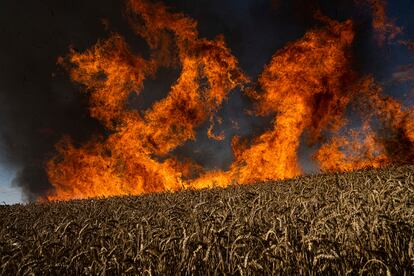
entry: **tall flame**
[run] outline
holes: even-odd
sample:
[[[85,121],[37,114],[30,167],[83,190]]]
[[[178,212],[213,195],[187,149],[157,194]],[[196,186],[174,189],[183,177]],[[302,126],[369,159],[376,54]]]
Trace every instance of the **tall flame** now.
[[[163,6],[139,0],[129,0],[128,8],[135,31],[147,41],[152,50],[151,60],[147,60],[131,53],[121,36],[115,35],[81,54],[72,51],[69,56],[68,69],[73,80],[84,85],[85,89],[90,95],[90,110],[91,116],[101,121],[111,134],[106,138],[99,138],[78,148],[74,146],[69,139],[64,139],[57,145],[58,155],[47,163],[48,176],[56,191],[48,199],[62,199],[144,193],[180,189],[184,187],[182,166],[173,158],[168,158],[168,153],[189,139],[195,139],[195,129],[212,115],[227,97],[229,92],[246,83],[247,79],[238,67],[237,61],[227,48],[222,38],[212,41],[198,38],[196,23],[180,14],[171,13]],[[139,93],[142,89],[144,79],[149,76],[153,76],[160,66],[175,66],[180,63],[181,74],[166,98],[156,103],[141,116],[137,111],[126,109],[126,100],[131,92]],[[141,26],[135,23],[138,16],[145,22]]]
[[[48,200],[149,193],[193,188],[224,187],[232,183],[244,184],[260,181],[290,178],[303,174],[298,155],[299,146],[303,141],[310,145],[319,147],[314,157],[323,171],[342,171],[368,167],[376,167],[394,163],[414,163],[414,112],[391,98],[382,96],[382,88],[370,77],[359,78],[351,68],[351,49],[355,35],[351,19],[341,23],[317,13],[316,18],[325,26],[308,32],[300,39],[276,52],[259,77],[256,85],[248,89],[243,89],[250,81],[238,66],[237,60],[226,46],[223,37],[210,40],[199,37],[195,21],[179,13],[170,12],[164,5],[144,0],[127,0],[127,14],[133,30],[147,42],[151,53],[148,59],[133,53],[121,35],[115,34],[83,53],[71,51],[67,58],[62,58],[58,61],[68,70],[73,81],[82,85],[89,98],[89,113],[104,125],[108,133],[107,137],[96,137],[78,147],[66,136],[56,145],[58,154],[47,163],[47,173],[54,190],[47,196]],[[256,116],[274,115],[273,127],[250,141],[237,137],[232,138],[234,161],[229,170],[204,172],[202,167],[190,160],[180,162],[171,152],[189,140],[195,140],[197,127],[210,120],[207,136],[218,141],[225,139],[224,133],[215,134],[213,130],[215,123],[222,124],[222,119],[215,114],[231,92],[237,88],[243,90],[254,100]],[[165,98],[157,102],[149,109],[142,112],[126,107],[130,93],[141,93],[145,79],[155,76],[160,67],[179,68],[181,73]],[[343,130],[347,125],[345,114],[347,107],[354,102],[364,121],[362,129],[355,129],[344,135]]]
[[[275,112],[274,127],[254,140],[251,146],[246,149],[236,149],[236,162],[232,168],[238,175],[238,182],[243,183],[275,179],[291,178],[300,175],[302,171],[299,165],[297,153],[302,135],[306,129],[312,141],[317,141],[324,127],[335,128],[341,125],[344,109],[349,100],[346,89],[348,81],[352,78],[349,66],[348,51],[354,37],[351,21],[339,23],[318,15],[321,20],[327,23],[327,27],[309,32],[300,40],[290,44],[276,53],[259,78],[259,84],[264,92],[255,96],[257,103],[257,112],[260,116]]]

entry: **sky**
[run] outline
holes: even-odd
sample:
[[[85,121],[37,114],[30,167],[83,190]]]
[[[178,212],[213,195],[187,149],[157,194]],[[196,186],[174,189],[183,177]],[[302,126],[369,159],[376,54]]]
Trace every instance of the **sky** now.
[[[93,132],[103,132],[101,124],[89,117],[86,108],[87,100],[70,81],[65,71],[56,65],[57,57],[66,55],[70,46],[82,51],[114,32],[120,32],[135,50],[140,51],[142,42],[133,34],[123,14],[123,3],[118,0],[75,0],[71,1],[57,0],[22,1],[3,0],[0,7],[0,201],[9,204],[30,201],[50,188],[44,169],[45,162],[53,155],[55,143],[65,135],[69,135],[79,143],[88,139]],[[229,47],[240,62],[240,67],[254,80],[274,53],[288,42],[302,37],[308,29],[315,26],[311,11],[313,2],[326,14],[341,21],[353,16],[359,25],[368,26],[371,21],[366,11],[356,11],[350,8],[349,1],[263,0],[164,0],[174,11],[180,11],[197,20],[201,37],[213,38],[222,33]],[[405,47],[395,42],[380,48],[376,47],[372,39],[362,38],[357,42],[356,65],[360,71],[373,74],[385,86],[388,93],[410,105],[414,103],[410,92],[412,82],[394,82],[393,77],[400,66],[414,63],[414,55]],[[226,167],[232,162],[229,138],[222,143],[215,143],[200,135],[196,143],[190,142],[178,150],[176,154],[189,155],[209,168]],[[240,93],[232,93],[230,100],[219,113],[227,118],[241,121],[241,129],[227,134],[228,138],[235,134],[247,135],[268,127],[269,119],[248,118],[242,111],[250,101]],[[397,25],[405,27],[400,39],[414,40],[414,0],[391,0],[388,7],[388,17],[396,19]],[[148,81],[144,87],[154,92],[151,97],[135,100],[145,107],[163,97],[176,76],[175,72],[161,72],[164,82]],[[204,124],[202,134],[208,126]]]
[[[7,204],[23,203],[22,193],[21,190],[17,188],[12,186],[12,181],[15,175],[15,170],[11,168],[10,168],[5,164],[1,164],[0,167],[0,205]]]

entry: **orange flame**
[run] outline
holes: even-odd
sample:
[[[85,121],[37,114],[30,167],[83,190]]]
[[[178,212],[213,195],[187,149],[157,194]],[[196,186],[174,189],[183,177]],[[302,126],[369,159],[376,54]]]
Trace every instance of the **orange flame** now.
[[[370,167],[377,168],[388,164],[390,162],[384,152],[385,150],[382,144],[377,139],[375,132],[373,132],[368,124],[364,124],[362,128],[349,131],[350,138],[341,136],[337,136],[331,139],[330,143],[325,144],[319,149],[315,155],[315,159],[319,161],[321,169],[325,171],[350,171]]]
[[[224,132],[223,131],[218,135],[213,132],[213,129],[215,125],[214,118],[212,117],[210,117],[210,127],[208,128],[207,135],[210,139],[218,141],[223,141],[225,138]],[[223,123],[222,118],[218,117],[217,119],[217,123],[220,125]]]
[[[166,8],[160,5],[138,0],[129,0],[128,5],[131,23],[139,16],[144,22],[143,26],[134,24],[135,31],[145,39],[153,50],[151,60],[146,60],[132,54],[125,42],[119,35],[115,35],[82,54],[71,52],[67,67],[73,80],[84,85],[90,96],[90,110],[91,116],[101,121],[111,133],[108,138],[101,138],[77,148],[66,138],[57,145],[58,155],[47,163],[48,176],[56,191],[47,198],[62,199],[131,194],[169,190],[175,190],[185,187],[182,177],[184,172],[177,170],[176,160],[167,157],[162,162],[160,157],[165,157],[172,150],[186,141],[195,138],[195,129],[215,112],[226,98],[229,92],[246,83],[247,79],[237,66],[237,61],[226,47],[222,38],[212,41],[198,38],[196,23],[180,14],[169,13]],[[139,93],[142,89],[144,79],[149,76],[153,76],[159,66],[174,66],[178,61],[181,65],[181,74],[166,98],[158,102],[141,116],[137,111],[126,109],[125,105],[128,95],[132,92]]]
[[[90,114],[105,126],[109,134],[105,137],[96,137],[83,145],[75,146],[68,137],[64,138],[56,145],[58,154],[47,162],[47,172],[54,189],[46,198],[50,200],[122,195],[136,195],[144,193],[218,187],[224,187],[233,183],[246,184],[254,182],[290,178],[300,175],[304,172],[299,163],[298,150],[302,140],[319,148],[314,157],[324,171],[343,171],[369,167],[377,167],[393,163],[414,163],[414,112],[391,98],[382,96],[382,88],[370,77],[358,78],[351,68],[351,48],[354,38],[353,24],[350,20],[340,23],[319,14],[315,17],[326,26],[309,31],[300,39],[277,51],[258,79],[256,92],[252,89],[244,91],[255,101],[255,115],[274,115],[273,127],[250,141],[235,136],[232,141],[234,161],[227,172],[218,170],[207,172],[190,160],[180,162],[170,153],[189,140],[195,140],[197,128],[210,119],[210,125],[207,134],[212,140],[225,140],[224,133],[217,135],[213,132],[215,117],[218,124],[223,123],[216,113],[231,91],[245,86],[250,81],[239,68],[237,60],[226,46],[222,37],[212,40],[199,38],[195,21],[179,13],[172,13],[162,4],[141,0],[127,0],[128,18],[136,34],[145,39],[150,49],[150,58],[146,59],[133,53],[120,35],[115,34],[83,53],[71,51],[68,57],[58,61],[69,71],[72,81],[82,84],[90,100],[89,106]],[[144,79],[155,76],[159,67],[180,68],[180,75],[167,96],[143,112],[127,108],[126,102],[130,93],[142,93]],[[345,109],[355,101],[365,123],[360,130],[352,130],[346,135],[339,135],[346,124]],[[326,143],[325,137],[329,132],[332,138]]]
[[[385,42],[389,42],[395,39],[398,35],[402,33],[402,29],[396,25],[394,21],[390,19],[387,15],[386,7],[387,7],[387,0],[355,0],[356,3],[360,5],[364,4],[368,4],[372,11],[372,27],[376,33],[376,39],[379,45],[383,45]]]
[[[393,163],[395,164],[414,163],[414,108],[406,108],[392,98],[382,96],[382,88],[374,82],[373,77],[368,77],[361,80],[356,89],[355,97],[358,97],[359,108],[364,118],[364,124],[361,130],[354,130],[350,132],[351,139],[337,135],[333,137],[329,143],[322,146],[314,157],[319,161],[322,169],[330,171],[346,171],[369,167],[379,167]],[[380,135],[376,134],[371,128],[370,124],[374,124],[374,119],[377,119],[382,126]]]
[[[322,128],[329,126],[336,129],[341,123],[341,117],[348,100],[346,88],[346,80],[351,77],[347,54],[354,37],[351,21],[337,23],[319,15],[319,19],[325,21],[328,26],[323,29],[308,32],[303,39],[290,44],[276,53],[259,78],[259,83],[263,90],[263,93],[256,95],[258,115],[265,115],[271,113],[276,113],[273,129],[261,135],[253,141],[252,145],[246,149],[237,149],[238,145],[235,141],[236,161],[232,169],[239,183],[247,183],[266,180],[290,178],[302,174],[302,170],[299,165],[297,153],[302,135],[307,128],[311,136],[315,141],[321,133]]]

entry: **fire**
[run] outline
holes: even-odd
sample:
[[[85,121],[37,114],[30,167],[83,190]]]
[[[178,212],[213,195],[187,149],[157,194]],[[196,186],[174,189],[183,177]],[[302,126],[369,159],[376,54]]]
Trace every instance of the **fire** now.
[[[98,138],[78,148],[66,138],[57,145],[58,155],[47,163],[48,177],[56,190],[47,199],[62,199],[147,193],[169,190],[174,191],[187,186],[183,179],[183,172],[179,170],[175,159],[167,156],[171,151],[188,140],[195,139],[195,128],[213,115],[232,90],[245,84],[247,79],[238,67],[236,58],[232,56],[223,39],[219,37],[214,41],[198,38],[196,23],[180,14],[170,13],[165,7],[144,1],[130,0],[128,6],[131,21],[137,34],[145,38],[152,51],[150,60],[134,55],[129,49],[122,37],[115,35],[84,53],[71,52],[67,67],[73,80],[83,85],[90,98],[90,110],[91,116],[101,121],[111,134],[106,138]],[[171,67],[180,64],[181,74],[166,98],[156,103],[141,115],[136,111],[125,108],[129,93],[140,93],[145,78],[153,76],[159,67],[164,66]],[[142,26],[135,23],[137,15],[145,22]]]
[[[68,136],[56,144],[57,154],[47,162],[46,170],[54,189],[46,198],[50,200],[122,195],[135,195],[154,192],[209,188],[296,177],[304,173],[299,161],[298,150],[302,142],[319,147],[314,157],[323,171],[343,171],[369,167],[378,167],[393,163],[414,163],[414,112],[391,98],[382,96],[382,88],[370,77],[359,77],[352,69],[352,47],[355,35],[353,21],[337,22],[318,13],[314,16],[325,26],[307,32],[304,37],[287,45],[275,53],[254,86],[243,72],[222,37],[211,40],[199,37],[196,22],[180,13],[172,13],[164,5],[144,0],[127,0],[127,12],[129,21],[135,33],[146,41],[150,50],[149,59],[133,53],[121,35],[115,34],[81,54],[72,50],[66,58],[60,58],[59,63],[65,67],[73,81],[82,85],[84,92],[88,94],[90,115],[101,122],[109,134],[104,137],[95,137],[80,146],[74,144]],[[250,140],[234,136],[232,141],[234,160],[228,171],[215,170],[207,172],[191,160],[179,161],[172,152],[187,141],[196,139],[196,130],[209,120],[208,137],[219,142],[226,138],[224,132],[216,133],[214,127],[224,122],[216,114],[231,92],[238,88],[248,94],[255,103],[255,116],[274,115],[272,128]],[[147,110],[139,111],[127,107],[127,100],[131,93],[142,93],[145,78],[155,78],[158,68],[179,68],[181,73],[166,97]],[[364,121],[363,128],[343,134],[343,129],[347,127],[346,110],[354,102]],[[382,17],[382,12],[376,11],[374,17]],[[236,121],[232,127],[239,127]]]
[[[218,141],[223,141],[225,138],[224,132],[223,131],[218,135],[213,132],[214,127],[215,125],[214,118],[212,117],[210,117],[210,127],[208,128],[207,135],[209,138]],[[220,126],[223,122],[222,118],[218,117],[217,120],[217,122]]]
[[[350,130],[350,138],[341,136],[337,133],[328,144],[323,145],[316,154],[315,158],[320,162],[322,169],[330,171],[346,171],[369,167],[379,167],[390,164],[402,164],[407,163],[412,164],[414,161],[414,109],[405,107],[400,103],[389,97],[382,96],[382,88],[374,81],[372,77],[366,77],[357,84],[355,90],[355,97],[358,97],[358,109],[364,119],[364,124],[362,128],[358,130]],[[373,132],[371,125],[380,124],[379,131]]]
[[[276,53],[259,78],[259,84],[264,92],[255,96],[257,103],[257,114],[262,115],[276,113],[273,129],[261,135],[253,141],[252,145],[245,149],[236,149],[236,161],[232,169],[238,176],[238,183],[245,183],[276,179],[292,178],[303,173],[299,165],[297,153],[302,136],[307,129],[312,140],[317,140],[323,128],[337,128],[341,123],[341,119],[344,109],[349,98],[347,94],[347,80],[352,78],[349,66],[348,51],[354,36],[352,22],[337,23],[321,16],[317,16],[326,23],[328,27],[308,32],[301,40],[292,43]]]
[[[334,137],[330,142],[322,146],[315,155],[315,159],[319,161],[322,170],[327,171],[351,171],[357,169],[362,169],[368,167],[373,167],[377,168],[388,164],[389,161],[385,153],[384,146],[377,139],[376,135],[368,124],[364,124],[360,129],[349,130],[348,137],[338,136]]]
[[[395,22],[388,17],[386,11],[387,4],[386,0],[353,0],[359,5],[365,4],[369,5],[372,11],[372,27],[376,34],[376,39],[379,45],[383,45],[385,42],[389,42],[395,39],[398,35],[402,33],[402,29],[394,23]]]

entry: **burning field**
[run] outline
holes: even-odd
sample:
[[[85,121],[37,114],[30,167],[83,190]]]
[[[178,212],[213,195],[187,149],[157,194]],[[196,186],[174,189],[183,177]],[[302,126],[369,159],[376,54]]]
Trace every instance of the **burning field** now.
[[[0,165],[7,161],[18,172],[13,182],[31,202],[26,205],[0,206],[0,274],[113,274],[291,274],[412,275],[414,267],[414,43],[409,28],[414,22],[390,17],[386,0],[290,1],[260,0],[199,1],[202,7],[221,3],[207,28],[202,14],[210,14],[187,1],[124,0],[121,21],[99,18],[106,33],[84,43],[65,43],[65,50],[53,55],[53,76],[45,81],[50,91],[34,87],[13,90],[17,95],[0,95],[0,103],[8,103],[0,115],[0,150],[5,152]],[[78,0],[91,10],[79,11],[79,20],[62,19],[71,28],[90,20],[89,11],[95,11],[101,6]],[[61,15],[67,16],[68,4],[43,0],[51,5],[62,6]],[[268,53],[252,53],[254,49],[269,49],[268,41],[277,41]],[[227,5],[232,13],[219,14]],[[221,23],[222,16],[235,22]],[[262,23],[276,23],[266,29]],[[45,47],[41,42],[29,48]],[[26,57],[24,50],[15,55]],[[272,40],[268,34],[281,37]]]
[[[0,275],[42,274],[143,275],[211,274],[310,275],[411,275],[414,270],[414,166],[404,166],[340,174],[336,173],[303,177],[288,181],[201,190],[188,190],[178,193],[165,193],[151,194],[139,197],[119,197],[107,199],[77,200],[39,204],[0,206]]]

